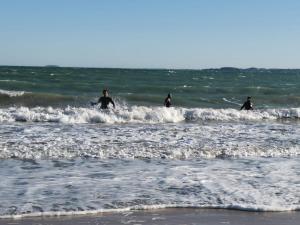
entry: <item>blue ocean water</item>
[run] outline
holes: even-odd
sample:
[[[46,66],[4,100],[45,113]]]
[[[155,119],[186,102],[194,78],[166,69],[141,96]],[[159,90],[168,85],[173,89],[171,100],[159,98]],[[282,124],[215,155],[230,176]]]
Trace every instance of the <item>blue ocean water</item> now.
[[[104,211],[120,211],[136,209],[175,207],[226,208],[241,210],[264,211],[280,211],[299,210],[300,206],[300,157],[300,91],[300,70],[260,69],[253,68],[247,69],[226,68],[199,70],[148,70],[41,67],[0,67],[0,218],[9,217],[94,213]],[[116,108],[104,111],[90,105],[90,101],[96,101],[104,88],[109,89],[110,95],[116,103]],[[247,96],[252,96],[254,111],[239,111]],[[163,108],[163,102],[168,92],[172,94],[172,108]]]

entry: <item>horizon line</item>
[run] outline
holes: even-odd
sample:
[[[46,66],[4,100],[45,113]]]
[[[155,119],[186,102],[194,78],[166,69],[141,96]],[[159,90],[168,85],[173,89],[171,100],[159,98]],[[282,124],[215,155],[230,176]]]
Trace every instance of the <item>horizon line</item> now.
[[[43,65],[45,66],[37,65],[0,65],[0,67],[40,67],[45,68],[43,67],[54,68],[75,68],[94,69],[119,69],[138,70],[204,70],[223,69],[236,69],[245,70],[250,69],[254,69],[279,70],[300,70],[300,66],[299,68],[290,68],[270,67],[257,67],[253,66],[249,67],[243,67],[227,66],[217,67],[197,68],[177,68],[155,67],[151,68],[143,67],[107,67],[87,66],[63,66],[52,64],[54,65],[48,64],[50,65]]]

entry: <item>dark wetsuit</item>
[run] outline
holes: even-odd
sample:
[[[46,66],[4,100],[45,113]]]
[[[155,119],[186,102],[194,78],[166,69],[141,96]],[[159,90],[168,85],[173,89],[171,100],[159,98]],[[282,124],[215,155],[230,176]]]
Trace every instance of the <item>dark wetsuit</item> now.
[[[171,105],[171,99],[172,98],[168,97],[165,99],[165,103],[164,103],[166,107],[170,107]]]
[[[108,97],[103,96],[99,98],[98,103],[101,103],[101,109],[108,109],[108,104],[111,103],[112,103],[115,108],[115,104],[111,98],[109,97]]]
[[[241,108],[241,111],[244,107],[245,109],[246,110],[253,110],[252,104],[250,100],[247,100],[243,105]]]

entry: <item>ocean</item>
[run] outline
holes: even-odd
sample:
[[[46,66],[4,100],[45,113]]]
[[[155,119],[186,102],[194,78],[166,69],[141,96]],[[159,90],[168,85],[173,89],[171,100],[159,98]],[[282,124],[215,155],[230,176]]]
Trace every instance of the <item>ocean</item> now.
[[[16,218],[30,216],[87,214],[91,213],[127,211],[138,209],[189,208],[216,208],[255,211],[300,211],[300,70],[290,69],[263,69],[253,68],[245,69],[229,68],[194,70],[66,68],[60,67],[22,67],[0,66],[0,218]],[[102,95],[102,89],[107,89],[116,104],[116,109],[103,110],[90,105]],[[241,111],[240,108],[247,96],[252,96],[254,111]],[[162,106],[168,93],[172,94],[172,108]]]

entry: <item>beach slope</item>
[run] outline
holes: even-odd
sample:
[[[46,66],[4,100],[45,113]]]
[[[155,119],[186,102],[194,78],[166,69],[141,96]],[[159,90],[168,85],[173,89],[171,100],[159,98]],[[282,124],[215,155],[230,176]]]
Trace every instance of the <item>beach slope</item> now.
[[[51,217],[27,218],[19,219],[15,220],[11,219],[0,220],[1,225],[38,225],[80,225],[84,224],[95,225],[104,224],[108,225],[123,224],[142,224],[147,225],[153,224],[174,225],[192,224],[215,225],[219,224],[242,225],[298,225],[300,220],[300,212],[251,212],[231,210],[213,209],[167,209],[161,210],[145,210],[116,213],[106,213],[94,215],[82,216],[73,216]]]

